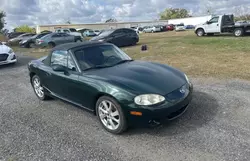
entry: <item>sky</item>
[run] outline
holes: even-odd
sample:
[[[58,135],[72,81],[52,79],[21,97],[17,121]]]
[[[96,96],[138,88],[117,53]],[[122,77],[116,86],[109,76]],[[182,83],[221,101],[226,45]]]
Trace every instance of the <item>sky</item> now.
[[[0,0],[0,10],[5,11],[7,16],[5,19],[7,23],[7,28],[12,29],[17,26],[27,24],[25,25],[35,26],[39,24],[65,24],[69,19],[71,23],[90,23],[103,22],[110,18],[114,18],[120,21],[142,21],[159,19],[159,13],[163,11],[166,8],[185,8],[194,16],[198,16],[205,15],[208,8],[215,14],[227,14],[234,13],[239,14],[250,13],[250,0]]]

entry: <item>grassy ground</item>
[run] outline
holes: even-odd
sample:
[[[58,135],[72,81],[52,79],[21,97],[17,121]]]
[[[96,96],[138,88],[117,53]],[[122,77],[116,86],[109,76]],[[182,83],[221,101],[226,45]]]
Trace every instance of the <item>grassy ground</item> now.
[[[189,75],[197,77],[204,77],[231,78],[238,78],[250,80],[250,36],[240,38],[236,38],[230,35],[228,36],[198,37],[191,31],[187,31],[185,32],[172,32],[158,33],[140,34],[140,42],[135,46],[130,47],[122,48],[128,55],[135,59],[158,62],[170,65],[180,69],[185,72]],[[43,49],[25,49],[15,48],[13,49],[26,55],[30,55],[36,57],[40,57],[48,53]],[[148,51],[140,51],[142,43],[148,45]]]

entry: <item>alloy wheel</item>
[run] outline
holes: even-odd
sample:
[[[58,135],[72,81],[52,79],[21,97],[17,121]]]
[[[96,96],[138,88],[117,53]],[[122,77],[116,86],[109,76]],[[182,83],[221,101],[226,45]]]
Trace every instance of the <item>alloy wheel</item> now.
[[[119,112],[117,108],[112,102],[107,100],[103,100],[99,105],[98,108],[98,112],[100,119],[102,123],[107,129],[112,130],[117,130],[119,128],[120,124],[120,116]]]
[[[43,98],[44,97],[44,93],[43,88],[41,85],[40,80],[38,78],[34,78],[33,82],[33,86],[36,94],[37,94],[38,97]]]
[[[242,32],[241,30],[237,30],[236,32],[235,30],[235,36],[241,36]]]

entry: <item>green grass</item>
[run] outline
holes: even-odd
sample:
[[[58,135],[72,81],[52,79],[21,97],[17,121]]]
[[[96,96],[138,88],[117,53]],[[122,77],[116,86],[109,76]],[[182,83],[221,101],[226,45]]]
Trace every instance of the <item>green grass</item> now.
[[[140,34],[140,42],[135,46],[122,48],[128,55],[135,59],[158,62],[170,65],[180,69],[188,74],[188,75],[196,77],[206,77],[229,78],[237,78],[250,80],[250,37],[236,38],[230,35],[206,37],[197,37],[192,31],[180,32],[172,32],[142,34]],[[14,50],[18,51],[26,55],[30,55],[36,57],[40,57],[47,54],[47,50],[41,49],[42,50],[32,49],[25,49],[15,48]],[[145,44],[149,47],[147,51],[141,51],[141,45]]]

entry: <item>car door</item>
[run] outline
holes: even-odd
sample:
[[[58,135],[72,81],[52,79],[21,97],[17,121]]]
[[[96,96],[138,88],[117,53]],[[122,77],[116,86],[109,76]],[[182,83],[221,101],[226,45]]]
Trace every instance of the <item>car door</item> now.
[[[65,43],[65,41],[62,35],[64,33],[57,33],[53,35],[52,35],[51,39],[53,40],[50,40],[56,44],[56,45]]]
[[[51,56],[50,67],[48,71],[47,69],[47,78],[44,80],[48,81],[46,83],[48,89],[54,94],[58,97],[74,103],[79,103],[78,99],[75,96],[75,92],[76,94],[79,89],[79,83],[78,81],[80,72],[77,68],[75,62],[74,62],[72,57],[68,51],[54,51]],[[60,65],[64,67],[66,71],[54,71],[52,67],[56,65]]]
[[[125,43],[123,42],[124,40],[124,34],[122,30],[123,29],[118,29],[112,33],[111,36],[111,43],[115,44],[117,46],[121,46]]]
[[[62,34],[62,35],[64,39],[64,43],[76,42],[75,41],[75,36],[65,33]]]
[[[128,29],[123,29],[124,36],[123,40],[124,38],[123,42],[125,43],[123,45],[125,46],[134,44],[134,43],[136,40],[136,35],[137,35],[136,31]]]
[[[220,16],[215,16],[217,17],[214,17],[210,20],[208,21],[205,27],[206,31],[206,33],[219,33],[220,32],[219,17]]]

